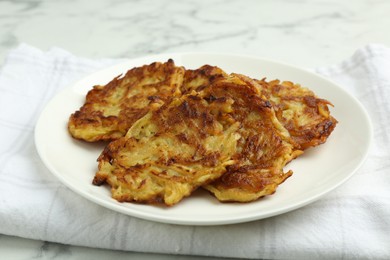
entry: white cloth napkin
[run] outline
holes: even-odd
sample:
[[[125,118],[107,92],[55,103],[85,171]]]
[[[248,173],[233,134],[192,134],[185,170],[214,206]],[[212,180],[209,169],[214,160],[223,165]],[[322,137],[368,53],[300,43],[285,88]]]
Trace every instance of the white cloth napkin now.
[[[390,49],[379,45],[370,45],[357,51],[352,57],[337,65],[315,70],[319,73],[339,83],[360,100],[368,111],[374,124],[374,141],[368,160],[350,180],[320,200],[303,208],[275,217],[243,224],[205,227],[181,226],[151,222],[120,214],[94,204],[69,190],[50,174],[40,160],[34,146],[33,131],[37,118],[45,105],[57,92],[70,83],[97,69],[119,62],[116,60],[92,60],[76,57],[60,48],[44,52],[23,44],[10,52],[1,68],[0,77],[0,233],[5,234],[74,245],[135,251],[195,255],[222,256],[245,258],[286,259],[374,258],[390,259],[390,100]]]

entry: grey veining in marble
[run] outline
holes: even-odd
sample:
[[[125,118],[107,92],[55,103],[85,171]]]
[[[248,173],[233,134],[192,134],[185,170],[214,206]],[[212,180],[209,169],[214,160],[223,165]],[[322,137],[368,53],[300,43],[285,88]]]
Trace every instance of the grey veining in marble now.
[[[115,1],[99,0],[91,2],[86,0],[71,1],[0,1],[0,53],[3,57],[7,50],[23,42],[46,49],[52,46],[59,46],[76,54],[91,57],[134,57],[152,53],[187,51],[200,51],[238,53],[269,57],[303,66],[316,66],[338,61],[341,55],[346,56],[359,47],[373,41],[385,43],[390,41],[389,36],[384,33],[389,24],[388,13],[390,9],[390,1],[354,1],[353,5],[348,1],[307,1],[303,0],[297,1],[270,0],[260,1],[253,0],[241,1],[194,0],[180,1]]]

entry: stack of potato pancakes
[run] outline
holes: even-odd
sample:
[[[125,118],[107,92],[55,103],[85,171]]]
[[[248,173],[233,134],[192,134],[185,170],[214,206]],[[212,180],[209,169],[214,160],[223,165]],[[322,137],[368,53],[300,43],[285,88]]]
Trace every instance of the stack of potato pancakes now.
[[[194,70],[175,65],[173,59],[163,63],[157,62],[130,70],[123,76],[118,76],[106,85],[95,86],[87,94],[85,104],[69,117],[68,130],[74,138],[89,142],[110,141],[98,159],[98,169],[93,180],[94,185],[110,184],[113,198],[121,202],[154,203],[163,203],[169,206],[174,205],[200,187],[207,190],[221,201],[249,202],[275,192],[278,185],[292,175],[292,171],[283,172],[284,166],[303,153],[304,149],[324,143],[337,124],[337,120],[330,115],[329,108],[330,102],[319,98],[311,91],[291,82],[270,81],[253,79],[241,74],[228,74],[218,67],[206,65]]]

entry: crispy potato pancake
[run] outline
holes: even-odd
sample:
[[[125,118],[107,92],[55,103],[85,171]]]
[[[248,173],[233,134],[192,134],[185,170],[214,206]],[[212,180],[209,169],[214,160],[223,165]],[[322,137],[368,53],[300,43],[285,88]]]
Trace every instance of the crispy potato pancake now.
[[[254,80],[244,75],[234,74],[248,84],[252,85],[259,89],[262,94],[271,102],[275,110],[278,119],[289,132],[297,148],[303,150],[324,143],[336,126],[337,120],[330,115],[328,105],[332,105],[329,101],[319,98],[310,90],[292,82],[275,80],[268,82],[264,79],[260,80]]]
[[[94,179],[93,183],[97,185],[107,182],[111,187],[113,197],[119,201],[131,201],[143,203],[150,203],[163,202],[167,205],[174,205],[200,186],[218,178],[226,171],[226,166],[233,164],[232,156],[236,151],[236,145],[239,138],[237,131],[239,124],[231,124],[226,122],[224,110],[229,109],[229,101],[219,102],[210,102],[195,95],[186,95],[176,99],[169,104],[156,111],[151,112],[136,122],[130,129],[126,136],[110,143],[99,158],[99,169]],[[215,111],[222,113],[214,116]]]
[[[144,203],[163,202],[167,205],[174,205],[201,185],[223,200],[227,193],[235,195],[227,200],[249,201],[274,192],[277,186],[285,179],[290,176],[291,172],[283,173],[283,166],[297,155],[289,141],[289,134],[278,121],[269,102],[259,97],[256,89],[252,88],[236,77],[230,76],[216,82],[199,92],[194,91],[177,99],[155,111],[150,112],[132,126],[126,136],[110,143],[99,158],[99,169],[95,176],[93,184],[100,185],[106,182],[111,186],[113,197],[120,201],[134,201]],[[263,180],[248,178],[245,186],[239,179],[228,183],[206,185],[226,173],[244,176],[261,175]]]
[[[73,137],[91,142],[103,140],[114,140],[107,146],[98,159],[99,167],[92,184],[99,185],[106,183],[110,185],[113,198],[119,201],[143,203],[163,203],[169,206],[174,205],[200,187],[209,191],[220,201],[248,202],[274,193],[279,185],[292,175],[292,171],[284,172],[283,167],[309,147],[316,146],[325,142],[337,124],[337,120],[332,117],[328,107],[331,103],[318,97],[311,91],[291,82],[275,80],[271,81],[253,79],[241,74],[228,74],[218,67],[206,65],[194,70],[190,70],[175,66],[171,59],[164,63],[155,63],[131,69],[122,77],[118,76],[106,85],[94,87],[87,95],[85,104],[69,118],[68,130]]]
[[[292,138],[298,145],[299,149],[305,149],[325,143],[327,139],[334,129],[337,123],[336,119],[330,115],[330,111],[328,105],[332,105],[329,101],[319,98],[310,90],[288,81],[281,82],[275,79],[267,84],[268,88],[263,87],[263,89],[270,92],[271,101],[276,104],[275,108],[276,114],[279,120],[289,132]],[[261,83],[265,81],[258,81]]]
[[[89,142],[93,142],[103,140],[113,140],[125,135],[129,128],[139,119],[152,110],[156,109],[176,95],[180,93],[179,88],[182,84],[185,71],[183,67],[176,67],[173,60],[169,60],[165,63],[156,62],[149,65],[134,68],[130,70],[122,77],[118,76],[104,86],[98,85],[88,92],[85,103],[80,109],[71,115],[68,124],[69,131],[74,138],[81,139]]]
[[[215,195],[218,200],[223,201],[232,201],[245,202],[252,201],[267,195],[273,194],[278,186],[285,180],[292,175],[292,171],[283,172],[283,168],[286,164],[299,155],[301,151],[294,148],[293,143],[288,132],[277,119],[274,113],[271,103],[260,95],[259,90],[252,86],[247,84],[236,76],[232,75],[228,79],[224,79],[219,81],[210,88],[210,94],[209,98],[217,100],[226,98],[234,100],[232,107],[233,113],[229,114],[231,122],[237,123],[241,126],[238,131],[241,137],[238,141],[236,154],[233,157],[235,164],[228,166],[227,171],[221,178],[209,184],[202,186]],[[234,79],[234,85],[232,86],[232,79]],[[228,89],[232,87],[234,91]]]
[[[278,140],[271,137],[262,140],[268,143],[269,151],[263,148],[268,157],[254,159],[254,164],[259,166],[250,165],[238,166],[237,164],[227,167],[228,171],[218,180],[210,184],[204,186],[204,188],[210,191],[221,201],[231,201],[248,202],[273,193],[278,185],[285,181],[293,172],[280,173],[282,168],[292,159],[300,155],[304,149],[324,143],[333,130],[338,121],[331,116],[328,108],[329,102],[323,99],[319,99],[312,91],[287,81],[281,83],[277,80],[269,82],[262,80],[254,80],[244,75],[237,74],[233,74],[260,92],[262,96],[269,100],[276,113],[277,120],[287,129],[291,138],[289,141],[296,149],[290,157],[283,157],[283,150],[278,150]],[[239,156],[245,156],[247,150],[242,150]],[[274,166],[274,168],[264,168],[263,165]],[[267,148],[267,143],[262,145]],[[259,133],[265,130],[259,129]]]

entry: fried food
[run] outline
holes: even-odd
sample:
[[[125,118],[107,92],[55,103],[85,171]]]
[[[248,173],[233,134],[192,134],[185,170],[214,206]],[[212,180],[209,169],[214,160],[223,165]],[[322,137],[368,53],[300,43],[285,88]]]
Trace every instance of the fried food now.
[[[334,129],[337,123],[336,119],[330,115],[330,111],[328,105],[332,105],[329,101],[317,97],[312,91],[297,84],[287,81],[280,82],[279,80],[274,80],[265,85],[269,87],[263,87],[264,92],[269,91],[270,94],[263,93],[267,96],[270,95],[271,100],[275,105],[276,114],[279,120],[289,132],[292,138],[298,145],[299,149],[305,149],[325,143],[327,139]],[[261,84],[265,81],[257,81]]]
[[[239,124],[226,122],[225,114],[229,112],[230,100],[225,100],[218,102],[211,102],[195,94],[188,94],[180,97],[156,111],[151,112],[136,122],[129,130],[126,136],[110,143],[99,158],[99,169],[95,176],[93,184],[100,185],[106,182],[111,186],[112,196],[119,201],[132,201],[142,203],[151,203],[162,202],[170,206],[175,204],[185,197],[198,187],[218,178],[226,171],[226,166],[233,164],[232,156],[236,151],[236,147],[239,136],[237,132]]]
[[[297,148],[303,150],[324,143],[332,132],[337,124],[337,120],[330,115],[330,111],[327,105],[332,105],[329,101],[319,98],[310,90],[292,82],[275,80],[268,82],[264,79],[260,80],[254,80],[244,75],[234,74],[248,84],[252,85],[260,90],[261,94],[265,96],[272,104],[275,110],[278,119],[289,132]]]
[[[232,106],[233,113],[229,114],[231,122],[237,123],[241,126],[238,131],[240,135],[237,146],[237,151],[233,157],[235,164],[228,166],[226,172],[221,178],[211,183],[205,185],[202,187],[209,191],[220,201],[232,201],[245,202],[252,201],[267,195],[273,194],[278,186],[289,177],[292,175],[292,171],[283,172],[283,167],[294,158],[301,154],[300,150],[295,149],[292,141],[288,132],[277,119],[272,106],[270,102],[262,97],[258,90],[252,86],[247,84],[236,76],[230,75],[228,80],[224,79],[219,81],[210,88],[210,99],[226,98],[230,98],[235,101]],[[232,86],[231,79],[234,78],[234,85]],[[234,90],[227,91],[231,86]]]
[[[87,94],[85,104],[77,111],[71,115],[68,124],[69,131],[74,138],[81,139],[89,142],[93,142],[103,140],[114,140],[125,135],[129,128],[139,119],[145,115],[151,110],[155,110],[174,96],[180,93],[179,88],[182,84],[185,71],[183,67],[176,67],[172,59],[164,63],[156,62],[149,65],[134,68],[128,71],[123,77],[119,76],[115,78],[106,85],[97,85]]]
[[[283,166],[297,155],[289,141],[289,134],[277,120],[269,102],[259,97],[256,89],[252,88],[236,77],[230,76],[216,81],[210,86],[198,92],[194,91],[178,98],[145,116],[132,126],[126,136],[110,143],[99,158],[99,169],[95,176],[94,184],[100,185],[106,182],[111,186],[113,197],[120,201],[133,201],[147,203],[162,201],[167,205],[173,205],[202,185],[222,200],[226,193],[231,194],[234,190],[234,196],[230,200],[241,201],[253,200],[261,196],[272,194],[280,183],[292,174],[291,172],[283,173]],[[247,179],[245,186],[242,180],[217,185],[209,183],[219,178],[227,173],[243,176],[263,176],[256,179]],[[248,185],[257,190],[248,189]]]
[[[118,76],[105,86],[95,86],[87,95],[85,104],[69,118],[68,128],[73,137],[91,142],[103,140],[112,140],[98,158],[99,165],[93,181],[94,185],[102,185],[106,183],[111,187],[112,197],[119,201],[143,203],[162,203],[172,206],[191,194],[196,188],[203,187],[221,201],[249,202],[274,193],[279,185],[292,175],[292,171],[283,172],[285,165],[298,156],[307,148],[324,143],[336,126],[337,120],[331,116],[328,106],[332,103],[318,97],[311,91],[291,82],[275,80],[271,81],[253,79],[241,74],[228,74],[218,67],[206,65],[194,70],[190,70],[175,66],[171,59],[164,63],[157,62],[130,70],[122,77]]]
[[[261,167],[247,166],[240,166],[236,164],[228,167],[226,172],[221,178],[214,182],[203,187],[210,191],[221,201],[231,201],[248,202],[273,193],[278,185],[284,182],[292,173],[291,171],[281,175],[280,171],[290,160],[302,154],[302,150],[318,145],[325,142],[337,124],[337,120],[330,116],[330,112],[328,106],[330,102],[319,98],[311,91],[296,84],[287,81],[280,83],[279,79],[269,82],[265,80],[255,80],[243,75],[237,74],[233,74],[260,92],[263,97],[270,101],[275,112],[277,119],[288,131],[291,138],[288,142],[293,145],[296,150],[289,157],[283,154],[283,149],[278,151],[278,140],[271,137],[262,140],[269,143],[262,146],[266,147],[271,147],[271,151],[265,151],[267,157],[254,159],[253,162]],[[239,156],[245,156],[247,150],[242,150]],[[272,166],[268,169],[264,169],[263,165]]]

